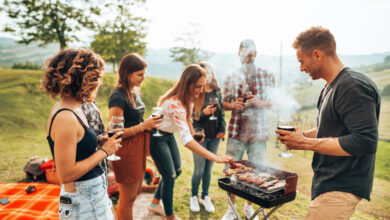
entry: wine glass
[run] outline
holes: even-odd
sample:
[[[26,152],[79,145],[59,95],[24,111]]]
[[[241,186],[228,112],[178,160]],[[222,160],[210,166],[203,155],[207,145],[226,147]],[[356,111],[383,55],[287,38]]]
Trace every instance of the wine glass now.
[[[153,107],[152,110],[152,117],[159,116],[162,118],[163,118],[163,109],[160,107]],[[158,127],[157,129],[156,127],[156,132],[152,135],[154,136],[158,136],[156,137],[163,136],[159,131]]]
[[[196,129],[195,127],[194,138],[198,143],[203,139],[204,135],[204,129],[199,127],[197,127]]]
[[[295,127],[294,126],[284,125],[280,125],[278,121],[277,129],[286,130],[286,131],[290,131],[294,132],[295,131]],[[287,146],[285,146],[284,151],[285,152],[280,153],[279,156],[283,158],[289,158],[293,156],[292,154],[287,151]]]
[[[210,106],[211,104],[213,108],[218,106],[218,98],[216,97],[210,97],[209,102]],[[214,112],[212,112],[212,114],[209,118],[209,120],[217,120],[217,117],[214,116]]]
[[[243,95],[243,100],[245,104],[248,99],[249,101],[249,98],[252,94],[252,92],[248,90],[244,92]],[[245,109],[244,112],[241,114],[244,115],[248,116],[249,115],[246,111]]]
[[[115,133],[120,132],[124,130],[124,117],[122,116],[112,116],[110,122],[109,120],[108,136],[111,138]],[[114,153],[106,158],[111,161],[116,161],[122,159]],[[123,136],[121,135],[116,138],[120,138]]]

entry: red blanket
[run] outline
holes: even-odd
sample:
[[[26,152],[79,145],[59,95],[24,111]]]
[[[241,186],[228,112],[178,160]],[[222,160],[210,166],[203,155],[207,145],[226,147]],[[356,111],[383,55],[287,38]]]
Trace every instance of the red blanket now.
[[[36,182],[32,183],[0,183],[0,199],[5,197],[11,202],[3,206],[0,203],[0,219],[5,220],[21,220],[52,219],[58,219],[58,203],[59,199],[58,199],[60,191],[60,186],[55,184],[41,183]],[[27,194],[25,189],[30,185],[36,187],[36,191],[32,193]]]

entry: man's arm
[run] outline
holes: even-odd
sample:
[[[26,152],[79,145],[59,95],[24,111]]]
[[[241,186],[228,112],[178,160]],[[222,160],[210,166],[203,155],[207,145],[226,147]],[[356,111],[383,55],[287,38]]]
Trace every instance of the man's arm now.
[[[308,131],[304,132],[305,136],[300,131],[294,132],[287,131],[281,130],[276,130],[276,133],[279,134],[278,139],[290,149],[299,150],[310,150],[318,153],[336,156],[352,156],[343,149],[339,143],[338,138],[311,138],[317,131],[314,129]]]

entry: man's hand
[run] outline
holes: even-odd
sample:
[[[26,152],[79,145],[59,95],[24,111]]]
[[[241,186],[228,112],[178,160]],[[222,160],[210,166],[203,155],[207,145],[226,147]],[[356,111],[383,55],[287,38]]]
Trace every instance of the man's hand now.
[[[277,138],[284,144],[285,144],[290,151],[291,149],[298,150],[306,150],[304,143],[304,140],[305,138],[302,133],[297,128],[295,132],[278,129],[274,132],[279,135],[278,136]]]
[[[272,106],[272,104],[271,103],[267,101],[261,100],[255,97],[252,98],[247,100],[245,104],[246,107],[251,107],[255,106],[258,107],[267,107],[267,108]]]
[[[243,100],[243,98],[237,98],[235,102],[230,103],[230,109],[233,110],[241,110],[241,111],[245,109],[245,104]]]

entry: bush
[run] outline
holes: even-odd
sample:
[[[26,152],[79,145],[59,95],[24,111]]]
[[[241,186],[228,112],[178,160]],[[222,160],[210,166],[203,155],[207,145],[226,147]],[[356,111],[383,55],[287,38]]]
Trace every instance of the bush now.
[[[390,96],[390,84],[386,86],[385,87],[382,92],[382,96]]]
[[[30,62],[31,61],[27,61],[23,64],[24,63],[14,63],[11,68],[14,69],[23,69],[36,70],[40,70],[44,68],[40,65],[37,65]]]

